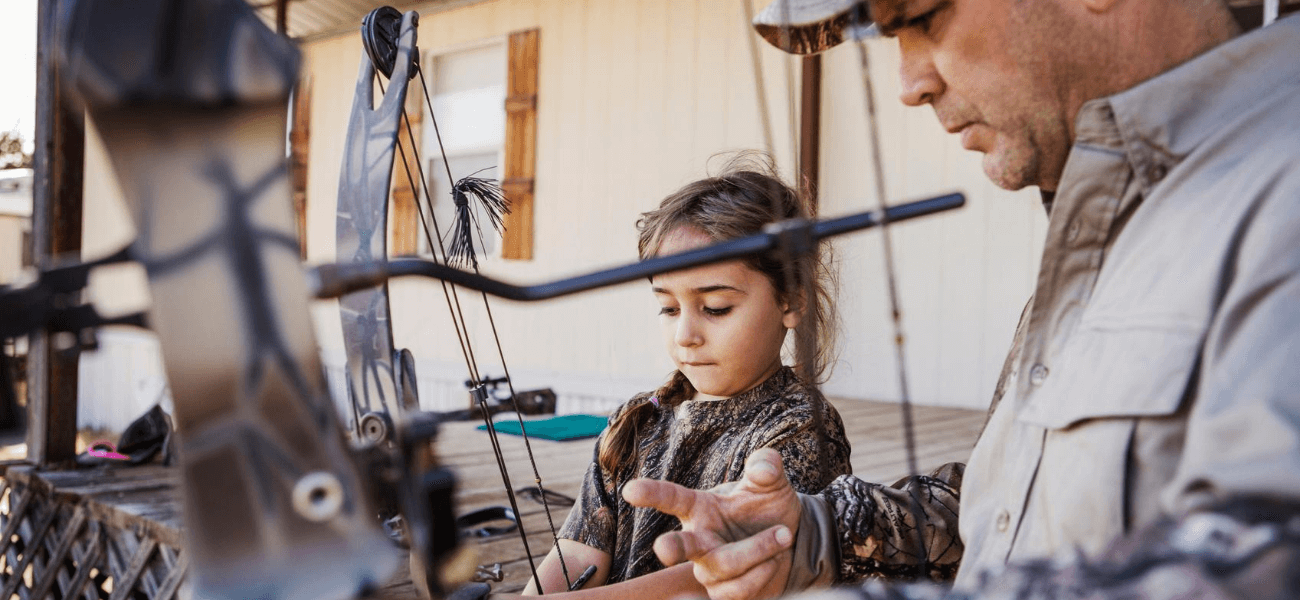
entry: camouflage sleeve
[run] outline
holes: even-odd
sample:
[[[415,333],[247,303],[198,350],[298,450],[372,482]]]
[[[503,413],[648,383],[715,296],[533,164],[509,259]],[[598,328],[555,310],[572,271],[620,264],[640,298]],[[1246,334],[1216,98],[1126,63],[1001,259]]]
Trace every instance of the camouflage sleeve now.
[[[951,581],[959,567],[963,549],[958,530],[959,493],[964,465],[950,462],[928,475],[906,478],[891,486],[868,483],[851,476],[840,476],[820,494],[834,515],[840,546],[839,582],[844,583],[858,582],[869,577],[912,580],[920,577],[940,581]]]
[[[615,494],[611,488],[615,486],[615,482],[607,478],[597,459],[599,445],[598,441],[590,464],[584,477],[579,495],[567,518],[557,534],[557,538],[570,539],[613,555],[615,551],[617,527]]]
[[[779,422],[771,425],[770,438],[762,444],[781,453],[783,466],[793,487],[800,493],[814,493],[824,488],[837,477],[853,472],[850,463],[851,448],[839,416],[833,410],[825,416],[821,431],[814,427],[815,422],[805,406],[784,416]]]
[[[836,600],[855,595],[863,600],[968,600],[1012,598],[1027,600],[1108,600],[1239,599],[1278,600],[1300,598],[1300,506],[1282,506],[1267,500],[1237,502],[1219,511],[1193,513],[1178,521],[1164,520],[1118,542],[1099,558],[1052,562],[1044,561],[1011,565],[996,573],[984,573],[974,579],[974,585],[955,590],[932,584],[894,585],[878,580],[869,581],[854,594],[836,594]]]

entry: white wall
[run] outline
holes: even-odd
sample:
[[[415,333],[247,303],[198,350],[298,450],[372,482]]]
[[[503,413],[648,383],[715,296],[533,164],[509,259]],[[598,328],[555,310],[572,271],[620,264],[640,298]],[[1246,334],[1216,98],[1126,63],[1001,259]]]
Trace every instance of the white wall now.
[[[635,260],[635,219],[679,186],[705,175],[707,158],[721,151],[760,147],[762,139],[741,6],[733,2],[598,1],[554,2],[510,1],[483,3],[461,9],[421,16],[420,47],[432,52],[535,26],[541,31],[534,261],[489,261],[484,271],[512,281],[532,282]],[[491,306],[509,366],[520,387],[534,387],[520,379],[530,372],[560,395],[562,410],[567,396],[592,410],[611,408],[634,392],[659,384],[672,368],[658,340],[653,299],[642,282],[527,306],[494,300]],[[332,260],[338,164],[361,50],[357,34],[309,44],[306,50],[313,80],[311,167],[309,190],[309,261]],[[426,370],[465,373],[440,289],[430,282],[405,281],[392,284],[396,343],[410,347]],[[764,49],[779,162],[791,165],[782,54]],[[467,313],[480,362],[499,363],[479,297],[474,296]],[[320,338],[327,353],[341,354],[341,337],[333,306],[319,308]]]
[[[967,205],[958,211],[900,224],[892,232],[905,338],[910,395],[914,401],[926,404],[986,408],[1021,311],[1031,293],[1047,222],[1036,188],[1013,193],[997,188],[983,175],[980,154],[961,149],[958,138],[943,131],[930,108],[907,108],[899,101],[898,48],[893,40],[875,40],[868,45],[881,135],[887,195],[890,204],[961,190],[967,197]],[[881,238],[876,232],[854,235],[838,245],[843,259],[841,309],[845,325],[839,365],[826,389],[829,394],[859,398],[892,399],[899,398],[897,365],[886,293]],[[826,53],[823,60],[822,216],[834,216],[877,205],[858,48],[847,43]]]
[[[735,1],[589,0],[499,0],[422,16],[418,39],[424,51],[455,47],[533,27],[540,28],[535,260],[489,261],[484,271],[511,281],[532,282],[634,260],[634,220],[677,187],[705,175],[709,158],[719,152],[762,147],[763,133],[742,7]],[[958,189],[967,193],[970,203],[961,213],[898,226],[895,238],[915,402],[978,407],[986,404],[1018,314],[1030,292],[1045,221],[1035,192],[1010,193],[995,189],[982,175],[978,159],[940,129],[929,109],[904,109],[897,100],[897,54],[893,41],[872,43],[885,145],[889,200],[893,203]],[[527,306],[493,300],[493,311],[507,359],[517,380],[528,372],[561,393],[603,380],[607,407],[662,379],[672,368],[656,338],[653,302],[644,284],[635,284]],[[841,307],[845,326],[840,364],[826,390],[845,397],[896,399],[896,373],[883,291],[878,236],[865,232],[839,244],[844,267]],[[332,261],[337,171],[360,51],[359,36],[353,34],[308,44],[306,52],[314,81],[309,199],[309,260]],[[875,206],[856,51],[848,45],[829,52],[825,58],[821,196],[825,217]],[[397,342],[412,349],[426,371],[464,373],[441,293],[431,282],[405,281],[393,284],[393,310]],[[797,63],[763,43],[759,44],[776,157],[784,172],[791,174],[790,85],[798,79]],[[479,298],[474,295],[469,320],[480,361],[498,363]],[[333,305],[317,307],[324,353],[341,357],[341,338]]]
[[[21,263],[22,253],[23,232],[29,229],[30,217],[5,214],[0,214],[0,285],[17,283],[23,273],[23,268]]]
[[[591,0],[497,0],[443,12],[424,11],[419,34],[424,51],[449,48],[522,29],[540,27],[540,73],[534,261],[488,261],[485,272],[513,281],[533,282],[635,260],[635,218],[678,187],[706,174],[709,157],[719,152],[762,147],[763,133],[741,6],[735,1]],[[979,407],[986,405],[1016,319],[1032,288],[1045,222],[1036,193],[999,191],[983,177],[978,158],[941,130],[929,109],[905,109],[897,100],[897,52],[892,40],[870,45],[884,142],[888,198],[893,203],[960,189],[968,195],[968,206],[957,213],[899,225],[893,233],[906,330],[912,398],[919,403]],[[671,368],[656,336],[655,303],[642,282],[527,306],[492,299],[494,316],[517,388],[552,387],[559,393],[561,411],[600,412],[661,381]],[[827,392],[851,398],[897,399],[897,376],[885,303],[879,235],[866,231],[837,243],[843,267],[840,309],[844,323],[840,360]],[[334,211],[341,153],[361,49],[355,34],[310,43],[303,51],[313,84],[308,201],[309,262],[333,261]],[[827,52],[824,63],[821,199],[823,217],[875,207],[856,49],[846,46]],[[440,290],[428,281],[399,281],[392,284],[396,342],[414,351],[423,400],[429,408],[459,408],[465,401],[460,385],[465,373]],[[129,333],[107,336],[102,353],[83,362],[83,424],[111,413],[128,423],[154,396],[149,367],[136,374],[119,370],[119,365],[140,365],[151,340]],[[85,257],[99,257],[133,237],[115,180],[92,129],[86,158]],[[797,63],[760,43],[776,158],[788,176],[792,165],[787,84],[797,80]],[[115,314],[148,305],[141,272],[125,267],[92,281],[93,300]],[[334,303],[315,304],[319,342],[332,380],[341,376],[342,342]],[[461,295],[484,373],[501,373],[480,297]],[[113,378],[137,391],[108,394],[100,378]]]
[[[0,169],[0,285],[9,284],[17,284],[24,274],[22,265],[24,232],[30,230],[32,207],[32,179],[33,173],[31,169]]]
[[[171,407],[156,336],[151,332],[125,327],[103,328],[99,333],[99,350],[82,353],[79,364],[78,401],[78,427],[120,431],[160,400],[168,411]],[[111,254],[130,242],[136,235],[121,190],[99,133],[88,116],[83,188],[84,192],[82,258],[88,260]],[[147,310],[149,303],[146,277],[142,266],[127,264],[99,268],[92,272],[88,288],[88,298],[102,315],[111,316]]]

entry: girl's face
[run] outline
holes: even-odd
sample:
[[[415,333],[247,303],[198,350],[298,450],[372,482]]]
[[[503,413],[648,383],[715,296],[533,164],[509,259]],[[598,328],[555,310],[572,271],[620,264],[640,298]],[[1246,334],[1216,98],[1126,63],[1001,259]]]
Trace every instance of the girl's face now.
[[[711,400],[731,397],[759,385],[781,367],[781,349],[787,330],[799,324],[800,314],[778,299],[774,287],[766,276],[739,261],[723,263],[655,276],[652,280],[653,291],[660,306],[660,323],[670,358],[698,391],[695,400]],[[711,244],[713,240],[695,227],[681,227],[666,235],[657,253],[662,257]]]

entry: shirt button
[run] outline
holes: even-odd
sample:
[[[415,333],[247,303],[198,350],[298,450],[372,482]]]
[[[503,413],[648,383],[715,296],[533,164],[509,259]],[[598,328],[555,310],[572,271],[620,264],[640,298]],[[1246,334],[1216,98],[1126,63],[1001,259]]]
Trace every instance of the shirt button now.
[[[1148,170],[1148,178],[1150,183],[1156,183],[1163,179],[1167,174],[1167,168],[1163,165],[1158,163],[1151,166]]]
[[[1036,363],[1031,369],[1030,374],[1030,383],[1035,386],[1040,386],[1045,380],[1049,373],[1049,369],[1040,363]]]
[[[1006,532],[1009,527],[1011,518],[1009,512],[1003,508],[998,514],[996,518],[996,527],[999,532]]]

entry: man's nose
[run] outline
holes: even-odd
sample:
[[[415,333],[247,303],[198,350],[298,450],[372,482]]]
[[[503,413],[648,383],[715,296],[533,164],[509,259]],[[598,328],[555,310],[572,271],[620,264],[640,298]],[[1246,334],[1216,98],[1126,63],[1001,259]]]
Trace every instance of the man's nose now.
[[[905,39],[910,36],[899,35],[899,41],[901,56],[900,67],[901,89],[900,100],[908,106],[919,106],[931,103],[945,91],[944,83],[934,66],[930,53],[917,42]]]
[[[699,319],[683,310],[683,314],[677,320],[674,342],[681,347],[695,347],[703,344],[703,337],[700,325]]]

